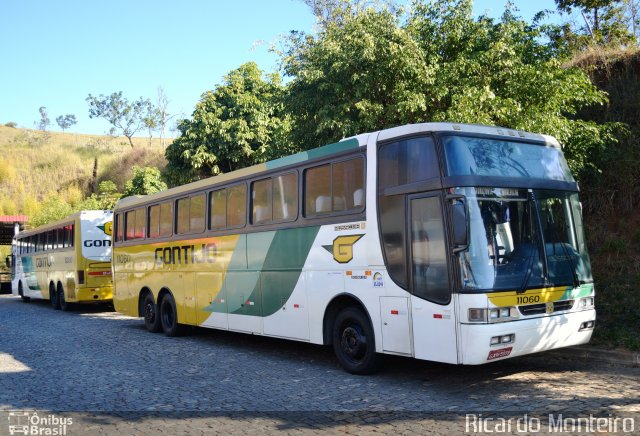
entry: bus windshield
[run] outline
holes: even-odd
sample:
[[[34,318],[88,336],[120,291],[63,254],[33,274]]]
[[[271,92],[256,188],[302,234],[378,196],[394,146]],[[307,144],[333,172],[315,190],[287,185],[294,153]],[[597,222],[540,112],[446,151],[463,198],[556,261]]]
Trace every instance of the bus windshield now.
[[[482,137],[454,136],[444,136],[442,140],[447,164],[447,172],[449,176],[466,176],[470,175],[545,179],[571,182],[575,181],[561,150],[554,147],[537,144]]]
[[[577,193],[556,191],[477,187],[473,188],[457,188],[455,192],[466,196],[468,206],[470,226],[470,243],[468,249],[459,254],[463,287],[468,290],[521,290],[537,287],[575,285],[592,281],[591,269],[585,243],[580,204]]]

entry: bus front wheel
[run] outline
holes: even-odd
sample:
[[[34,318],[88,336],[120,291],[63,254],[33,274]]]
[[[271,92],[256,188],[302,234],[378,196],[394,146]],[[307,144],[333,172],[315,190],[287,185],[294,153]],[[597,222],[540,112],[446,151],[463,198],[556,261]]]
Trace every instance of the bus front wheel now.
[[[375,372],[378,368],[380,361],[380,357],[375,351],[375,342],[373,329],[367,317],[363,311],[356,307],[347,307],[338,314],[335,320],[333,332],[333,347],[336,357],[343,368],[350,373],[355,374],[369,374]]]
[[[160,317],[163,331],[167,336],[174,337],[182,335],[182,326],[178,322],[176,306],[175,300],[171,294],[167,294],[162,299],[160,306]]]
[[[158,314],[158,308],[151,293],[147,292],[144,298],[143,303],[143,313],[145,325],[146,329],[150,332],[155,333],[160,332],[162,328],[160,317]]]
[[[26,297],[24,294],[24,291],[23,286],[21,280],[18,284],[18,293],[21,298],[23,302],[30,302],[30,297]]]

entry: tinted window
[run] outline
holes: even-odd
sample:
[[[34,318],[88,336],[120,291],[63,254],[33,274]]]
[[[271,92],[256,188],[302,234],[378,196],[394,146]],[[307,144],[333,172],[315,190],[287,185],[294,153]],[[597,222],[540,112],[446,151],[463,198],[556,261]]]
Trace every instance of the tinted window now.
[[[414,294],[430,301],[443,304],[448,303],[450,299],[444,230],[439,197],[428,197],[420,198],[411,201],[411,248],[412,260],[411,264]]]
[[[306,215],[316,215],[330,213],[332,208],[331,203],[331,169],[329,164],[314,168],[305,171],[305,211]]]
[[[135,238],[137,239],[144,238],[146,233],[146,221],[147,219],[145,211],[146,211],[146,208],[141,208],[136,210],[135,225]]]
[[[333,211],[340,211],[360,208],[364,206],[364,159],[358,158],[333,164],[332,173]]]
[[[160,221],[159,236],[162,237],[170,236],[172,234],[173,222],[173,202],[165,202],[160,205]]]
[[[265,179],[263,180],[257,181],[252,184],[252,194],[253,200],[252,211],[252,221],[254,224],[258,224],[272,221],[272,179]]]
[[[123,215],[121,214],[117,214],[116,217],[116,241],[122,241],[124,232],[123,219],[122,221]]]
[[[151,238],[155,238],[159,237],[160,233],[160,205],[154,205],[149,208],[149,231],[148,236]]]
[[[135,211],[128,211],[130,212],[126,212],[126,232],[125,232],[127,241],[128,240],[135,239]]]
[[[183,234],[189,232],[189,213],[190,203],[189,198],[184,198],[177,201],[177,226],[176,230],[178,234]]]
[[[205,194],[200,194],[202,195],[197,195],[190,198],[190,212],[189,216],[190,226],[189,232],[203,232],[205,228]]]
[[[215,191],[210,194],[210,219],[209,228],[213,230],[218,229],[226,228],[227,190],[222,188],[221,190]]]
[[[382,232],[382,239],[387,269],[391,278],[399,285],[406,289],[408,283],[406,271],[407,270],[406,259],[405,208],[405,195],[395,195],[393,196],[380,196],[379,201],[380,225]]]
[[[242,184],[228,188],[227,207],[227,227],[243,227],[246,223],[246,185]]]
[[[297,217],[298,203],[298,194],[297,173],[290,173],[273,178],[273,221],[286,221],[295,219]]]
[[[410,184],[416,182],[421,181],[440,176],[437,157],[433,140],[431,137],[422,137],[418,138],[411,138],[383,145],[380,149],[378,157],[379,179],[379,188],[383,189],[400,185]]]
[[[312,168],[305,171],[305,215],[310,216],[319,215],[350,210],[355,210],[363,208],[365,203],[364,176],[364,159],[360,157],[344,161]]]

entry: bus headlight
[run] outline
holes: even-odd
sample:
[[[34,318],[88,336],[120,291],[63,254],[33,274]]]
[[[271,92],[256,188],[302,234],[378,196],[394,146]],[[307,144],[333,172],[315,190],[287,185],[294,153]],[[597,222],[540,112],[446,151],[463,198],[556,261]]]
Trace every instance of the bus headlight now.
[[[579,307],[582,308],[586,308],[593,307],[594,305],[594,297],[585,297],[587,298],[582,298],[579,303]]]
[[[468,318],[469,322],[487,322],[487,309],[479,308],[470,308],[468,311]]]

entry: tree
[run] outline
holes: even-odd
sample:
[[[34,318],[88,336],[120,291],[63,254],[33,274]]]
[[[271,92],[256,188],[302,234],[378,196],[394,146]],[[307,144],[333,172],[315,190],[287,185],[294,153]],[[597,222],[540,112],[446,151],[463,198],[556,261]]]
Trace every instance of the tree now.
[[[77,122],[75,115],[71,114],[66,114],[68,115],[61,115],[56,118],[57,123],[64,133],[66,129],[78,123]]]
[[[39,130],[46,131],[47,127],[50,125],[50,121],[46,107],[43,106],[39,108],[40,118],[38,125]]]
[[[416,122],[425,119],[428,101],[425,91],[433,84],[436,67],[427,61],[418,43],[407,30],[399,27],[400,16],[387,10],[377,11],[369,9],[352,16],[347,10],[344,19],[332,22],[315,37],[293,33],[283,59],[285,73],[293,78],[288,88],[287,109],[294,119],[293,140],[307,148],[315,147],[358,133],[395,125]]]
[[[158,87],[156,105],[158,118],[158,125],[160,134],[161,146],[164,147],[165,145],[165,134],[167,126],[170,121],[176,117],[176,115],[169,115],[168,110],[169,100],[164,91],[163,87]]]
[[[99,97],[95,97],[90,94],[86,99],[89,106],[89,114],[90,118],[103,118],[111,124],[110,135],[118,130],[127,138],[131,147],[133,147],[132,137],[140,130],[145,127],[144,118],[147,109],[151,104],[149,100],[141,97],[134,102],[130,102],[123,96],[121,91],[115,92],[108,96],[100,95]]]
[[[149,137],[149,146],[152,142],[153,131],[157,129],[159,124],[159,110],[150,103],[146,107],[146,113],[142,119],[144,126],[148,129]]]
[[[168,161],[167,178],[172,184],[179,184],[248,166],[290,153],[295,150],[288,138],[290,127],[289,118],[285,115],[282,100],[283,88],[277,75],[268,75],[265,79],[255,63],[251,62],[241,66],[224,77],[223,84],[210,91],[203,94],[192,115],[192,119],[180,121],[178,128],[181,134],[167,147],[165,155]]]
[[[167,189],[167,185],[161,178],[160,170],[154,167],[143,167],[133,166],[133,177],[125,183],[125,188],[122,196],[143,195],[147,195]]]
[[[575,9],[580,10],[585,23],[585,28],[571,29],[566,33],[565,38],[573,49],[582,49],[594,42],[599,44],[620,46],[624,46],[632,42],[636,43],[636,27],[638,23],[638,18],[637,14],[638,4],[637,0],[555,0],[557,6],[560,11],[570,13]]]
[[[347,18],[340,25],[330,24],[315,36],[293,34],[283,57],[284,71],[291,76],[287,105],[293,117],[293,137],[306,147],[321,145],[355,134],[415,122],[446,121],[488,124],[554,135],[567,146],[565,150],[575,171],[590,163],[588,154],[614,140],[610,127],[576,119],[581,108],[606,103],[606,95],[598,91],[581,69],[563,67],[557,57],[557,49],[544,38],[544,27],[522,21],[508,7],[499,21],[486,17],[474,18],[471,0],[450,0],[438,2],[416,1],[405,20],[397,13],[369,9]]]

